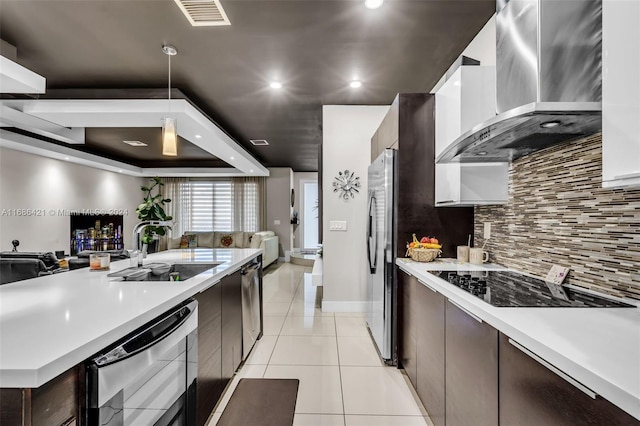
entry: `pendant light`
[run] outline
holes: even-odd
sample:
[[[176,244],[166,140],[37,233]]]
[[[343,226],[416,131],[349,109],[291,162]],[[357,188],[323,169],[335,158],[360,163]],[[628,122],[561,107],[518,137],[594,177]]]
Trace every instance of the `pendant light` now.
[[[168,56],[168,89],[169,111],[169,117],[163,118],[162,131],[162,155],[167,156],[177,156],[177,122],[175,117],[170,117],[171,113],[171,57],[177,55],[177,50],[174,46],[168,45],[164,45],[162,49],[164,53]]]

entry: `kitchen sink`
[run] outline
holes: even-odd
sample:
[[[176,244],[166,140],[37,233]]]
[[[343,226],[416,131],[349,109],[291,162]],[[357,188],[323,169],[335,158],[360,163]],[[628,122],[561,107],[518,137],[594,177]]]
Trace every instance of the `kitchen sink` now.
[[[153,263],[137,267],[133,267],[109,274],[108,277],[121,278],[125,281],[185,281],[203,272],[220,265],[220,263],[177,263],[173,264],[157,263]]]

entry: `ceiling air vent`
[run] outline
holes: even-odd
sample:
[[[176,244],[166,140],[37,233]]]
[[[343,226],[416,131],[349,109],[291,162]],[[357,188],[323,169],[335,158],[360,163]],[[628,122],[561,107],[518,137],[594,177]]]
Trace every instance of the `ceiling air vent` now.
[[[193,26],[213,26],[232,25],[218,0],[174,0],[191,24]]]
[[[265,146],[270,144],[265,140],[250,140],[251,143],[256,146]]]
[[[134,140],[123,140],[124,143],[129,145],[132,146],[136,147],[149,146],[145,143],[140,141]]]

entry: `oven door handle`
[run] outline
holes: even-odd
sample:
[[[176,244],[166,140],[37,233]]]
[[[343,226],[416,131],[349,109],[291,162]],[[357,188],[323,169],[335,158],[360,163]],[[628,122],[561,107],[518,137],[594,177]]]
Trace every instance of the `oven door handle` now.
[[[133,356],[156,344],[170,335],[178,329],[193,313],[197,305],[197,301],[192,301],[187,304],[177,308],[172,312],[165,314],[155,322],[140,330],[133,336],[109,351],[93,359],[93,362],[99,367],[103,367]]]

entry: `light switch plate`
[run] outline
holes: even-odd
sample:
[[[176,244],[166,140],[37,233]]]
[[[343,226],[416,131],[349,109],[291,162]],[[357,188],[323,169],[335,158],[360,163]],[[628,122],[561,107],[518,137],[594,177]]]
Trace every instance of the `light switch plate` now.
[[[280,225],[281,223],[281,221],[279,220],[274,220],[274,225]]]
[[[347,231],[347,221],[330,221],[330,230],[333,231]]]
[[[488,222],[484,223],[484,228],[483,237],[485,240],[490,239],[491,231],[491,222]]]

